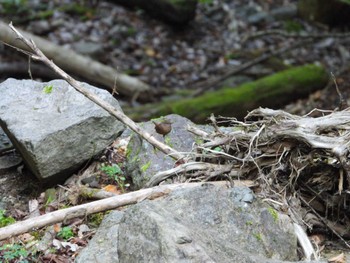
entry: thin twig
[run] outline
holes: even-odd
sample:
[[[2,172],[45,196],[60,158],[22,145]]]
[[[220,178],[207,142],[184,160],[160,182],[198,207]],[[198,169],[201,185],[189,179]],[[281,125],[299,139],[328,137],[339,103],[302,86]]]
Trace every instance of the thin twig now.
[[[312,207],[309,204],[303,197],[299,195],[300,200],[307,206],[310,208],[313,213],[314,214],[321,220],[323,224],[335,234],[349,249],[350,247],[350,246],[348,242],[336,231],[328,224],[327,220],[326,220],[318,214],[316,210]]]
[[[243,42],[248,41],[246,40],[251,39],[269,35],[277,35],[285,37],[292,38],[316,39],[332,37],[333,38],[345,38],[350,37],[350,32],[342,33],[331,33],[327,32],[323,33],[310,33],[306,32],[296,33],[291,33],[281,30],[265,30],[267,31],[262,31],[256,32],[246,36],[243,38]]]
[[[27,40],[10,22],[9,27],[15,32],[19,39],[29,48],[30,52],[17,48],[17,50],[26,54],[33,58],[33,59],[41,61],[45,64],[51,68],[70,84],[74,88],[85,96],[92,101],[107,111],[113,116],[126,125],[132,130],[138,134],[147,141],[155,147],[164,153],[177,160],[186,158],[178,152],[167,145],[159,141],[149,133],[143,130],[133,121],[128,117],[121,111],[117,109],[110,104],[101,99],[96,95],[85,88],[77,81],[65,72],[46,57],[40,49],[38,49],[33,40]]]
[[[331,76],[331,77],[335,85],[336,91],[339,97],[339,104],[338,109],[335,110],[342,110],[348,107],[347,103],[343,96],[342,95],[338,86],[337,83],[335,75],[334,75],[332,71],[331,74],[330,72]]]

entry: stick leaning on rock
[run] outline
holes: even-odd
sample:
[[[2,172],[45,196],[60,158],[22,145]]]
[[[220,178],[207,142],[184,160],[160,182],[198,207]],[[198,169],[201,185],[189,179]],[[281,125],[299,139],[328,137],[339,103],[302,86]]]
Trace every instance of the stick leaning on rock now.
[[[94,94],[85,88],[77,81],[61,69],[52,61],[47,58],[43,53],[36,45],[33,40],[27,40],[10,22],[9,27],[15,32],[19,40],[23,42],[29,49],[29,52],[16,47],[14,48],[23,53],[31,57],[32,59],[37,60],[42,62],[51,68],[65,80],[74,88],[79,92],[98,105],[104,109],[116,118],[142,137],[148,142],[158,149],[176,160],[184,159],[184,155],[175,150],[167,145],[159,141],[149,133],[143,130],[133,121],[122,112],[117,109]]]

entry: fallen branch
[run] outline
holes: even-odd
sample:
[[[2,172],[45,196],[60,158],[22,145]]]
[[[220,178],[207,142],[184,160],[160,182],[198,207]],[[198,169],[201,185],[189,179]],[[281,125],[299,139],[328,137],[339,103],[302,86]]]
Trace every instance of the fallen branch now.
[[[128,205],[134,204],[146,199],[154,199],[166,195],[175,190],[187,188],[191,188],[203,185],[203,183],[188,183],[186,184],[177,184],[157,186],[157,187],[145,189],[100,200],[84,204],[69,208],[59,210],[40,216],[32,218],[1,228],[0,229],[0,240],[2,240],[46,226],[67,220],[72,218],[84,216],[91,214],[109,210]],[[224,181],[210,183],[220,186],[226,186],[228,183]]]
[[[28,70],[28,62],[15,62],[7,63],[5,62],[0,64],[0,75],[9,77],[10,76],[30,76]],[[32,74],[34,77],[38,77],[46,79],[54,79],[59,77],[59,76],[46,67],[42,65],[36,64],[30,64],[29,69]]]
[[[220,165],[208,163],[200,162],[189,162],[191,163],[186,163],[169,170],[160,172],[151,177],[149,181],[146,183],[145,188],[154,186],[167,179],[177,174],[189,172],[194,171],[204,171],[202,172],[218,171],[218,169],[220,173],[224,173],[229,171],[233,169],[232,165]]]
[[[143,82],[137,79],[124,74],[117,73],[115,69],[98,62],[88,57],[79,54],[72,50],[58,46],[40,37],[30,34],[31,33],[21,31],[28,39],[32,39],[40,49],[62,68],[95,83],[102,85],[113,91],[115,85],[116,85],[118,93],[122,94],[131,98],[137,94],[139,98],[149,101],[153,99],[151,87]],[[33,51],[26,43],[19,41],[13,33],[8,27],[8,25],[0,21],[0,41],[7,45],[18,49],[25,50],[30,52]]]
[[[317,33],[303,32],[293,33],[282,30],[268,30],[255,32],[251,34],[244,37],[242,41],[245,42],[248,40],[264,36],[272,35],[276,35],[285,37],[290,38],[311,39],[315,39],[330,38],[328,37],[335,38],[345,38],[350,37],[350,32],[340,33],[329,32]]]
[[[64,79],[74,88],[85,96],[92,101],[104,109],[108,112],[113,116],[126,125],[132,130],[138,134],[155,147],[164,153],[177,160],[184,159],[184,156],[178,152],[167,145],[159,141],[149,133],[144,131],[133,121],[122,112],[118,110],[110,104],[101,99],[96,95],[85,88],[77,81],[57,66],[43,54],[43,52],[39,49],[37,47],[33,40],[29,40],[24,37],[18,30],[13,27],[12,22],[9,26],[16,34],[19,40],[23,42],[27,48],[25,50],[21,48],[15,48],[19,51],[29,56],[34,59],[42,62],[51,68]]]

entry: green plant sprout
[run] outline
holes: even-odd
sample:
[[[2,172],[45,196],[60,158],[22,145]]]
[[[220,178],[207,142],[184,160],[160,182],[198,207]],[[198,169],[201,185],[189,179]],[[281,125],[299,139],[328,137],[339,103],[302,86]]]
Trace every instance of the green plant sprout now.
[[[247,220],[246,225],[249,226],[253,225],[253,222],[252,221],[248,221]]]
[[[114,177],[116,175],[121,174],[121,168],[116,164],[110,165],[106,165],[102,164],[101,168],[99,169],[108,175],[110,177]]]
[[[278,213],[274,208],[270,207],[268,207],[268,211],[271,215],[273,218],[276,223],[278,219]]]
[[[255,238],[259,241],[262,241],[262,234],[260,233],[256,233],[254,234]]]
[[[66,226],[66,227],[61,228],[61,229],[57,234],[57,236],[65,240],[66,241],[72,237],[74,236],[74,235],[73,231],[71,227]]]
[[[15,221],[15,219],[10,216],[8,218],[5,214],[5,210],[0,210],[0,227],[3,227],[14,223]]]
[[[22,245],[16,244],[6,244],[0,247],[0,259],[4,259],[6,263],[13,262],[23,263],[27,263],[30,261],[25,260],[28,256],[29,253],[27,251]]]
[[[1,10],[1,13],[12,14],[14,15],[17,14],[23,13],[24,11],[28,11],[28,1],[26,0],[0,0],[0,4],[2,5],[3,10]]]
[[[88,216],[88,220],[90,226],[91,225],[94,227],[98,227],[101,223],[104,218],[105,214],[104,212],[100,212],[98,213],[92,214]]]
[[[125,190],[125,188],[130,186],[130,185],[125,183],[126,179],[125,177],[121,175],[122,171],[118,164],[109,165],[105,165],[103,163],[100,169],[103,172],[108,176],[115,181],[122,191],[123,193]]]
[[[167,134],[164,138],[164,140],[165,144],[171,147],[173,147],[173,143],[172,145],[171,140],[169,136],[168,138]]]
[[[212,150],[219,152],[223,152],[223,149],[222,148],[218,146],[219,147],[216,147]]]
[[[148,161],[147,163],[142,166],[140,167],[142,168],[140,168],[142,172],[144,172],[150,167],[151,163],[151,161]]]
[[[49,94],[52,93],[53,89],[53,85],[46,85],[45,87],[44,85],[43,91],[45,94]]]

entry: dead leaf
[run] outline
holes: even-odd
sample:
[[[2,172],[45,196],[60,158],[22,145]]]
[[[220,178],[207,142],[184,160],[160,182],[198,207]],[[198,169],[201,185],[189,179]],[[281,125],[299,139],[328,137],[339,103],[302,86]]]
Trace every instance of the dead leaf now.
[[[47,254],[42,257],[43,260],[48,260],[48,262],[57,263],[67,263],[71,262],[70,260],[63,256],[54,254]]]
[[[61,224],[54,224],[54,229],[55,233],[58,233],[61,229]]]
[[[148,46],[145,50],[146,55],[150,57],[154,57],[156,54],[155,50],[153,48],[149,47]]]
[[[120,192],[122,191],[118,190],[117,186],[113,185],[108,185],[106,186],[102,189],[108,192],[115,193],[113,194],[118,194],[118,195],[122,193]]]

